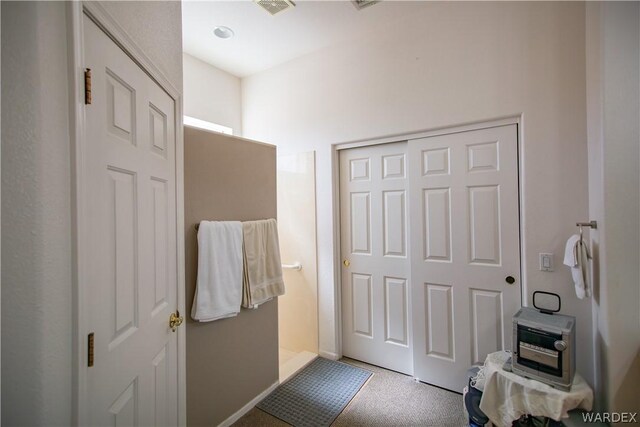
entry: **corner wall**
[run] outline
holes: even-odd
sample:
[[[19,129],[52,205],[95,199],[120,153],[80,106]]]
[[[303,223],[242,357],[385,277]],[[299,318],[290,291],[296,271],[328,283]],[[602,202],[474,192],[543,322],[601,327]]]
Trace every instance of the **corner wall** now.
[[[202,220],[256,220],[276,217],[276,147],[185,126],[185,228],[186,282],[187,370],[187,424],[192,427],[219,425],[266,389],[278,381],[278,302],[276,298],[255,309],[242,309],[237,317],[202,323],[193,321],[190,316],[197,274],[197,234],[194,227]]]
[[[69,120],[68,26],[66,2],[3,2],[1,6],[2,105],[2,253],[2,424],[14,426],[72,426],[72,309],[71,194]],[[181,6],[179,2],[103,2],[103,5],[181,92],[182,85]]]
[[[524,252],[522,277],[526,284],[525,303],[535,289],[556,292],[562,296],[563,313],[577,316],[578,370],[590,383],[593,379],[591,302],[577,300],[569,270],[562,265],[565,240],[577,231],[575,223],[588,217],[585,75],[585,10],[582,2],[424,2],[424,11],[359,38],[294,60],[274,68],[243,79],[243,135],[277,144],[282,154],[316,150],[318,225],[318,245],[320,352],[326,355],[340,352],[338,338],[334,333],[339,313],[335,306],[337,276],[341,267],[335,262],[333,248],[339,246],[335,235],[338,225],[334,216],[334,188],[332,180],[332,144],[450,126],[521,114],[522,198],[522,243]],[[538,271],[539,252],[554,252],[555,271],[550,273]],[[383,2],[373,7],[403,7],[404,2]]]
[[[2,2],[2,196],[2,284],[2,424],[15,426],[26,425],[69,425],[71,421],[71,354],[72,350],[71,299],[71,267],[70,162],[68,116],[66,20],[64,3],[34,2]]]
[[[587,4],[587,86],[589,161],[589,208],[590,218],[598,221],[598,229],[591,232],[594,258],[594,275],[597,285],[593,301],[597,403],[600,411],[636,412],[640,406],[640,399],[636,390],[640,377],[640,273],[638,269],[640,256],[640,195],[638,191],[640,180],[640,5],[636,2],[594,2]]]

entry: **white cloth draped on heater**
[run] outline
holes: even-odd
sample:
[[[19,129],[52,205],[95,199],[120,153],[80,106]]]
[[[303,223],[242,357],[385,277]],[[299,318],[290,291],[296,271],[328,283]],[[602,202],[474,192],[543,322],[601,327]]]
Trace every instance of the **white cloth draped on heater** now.
[[[191,314],[193,319],[202,322],[211,321],[236,316],[240,311],[242,295],[243,259],[242,247],[243,243],[242,223],[238,221],[227,221],[223,222],[209,221],[202,221],[199,226],[198,233],[198,267],[196,289]]]
[[[558,390],[542,382],[522,377],[514,373],[505,371],[502,367],[512,354],[504,351],[488,354],[482,369],[484,377],[483,392],[479,407],[497,427],[510,427],[514,421],[527,414],[535,416],[545,416],[558,421],[564,418],[568,418],[568,411],[578,408],[591,411],[593,403],[593,392],[589,386],[579,374],[574,375],[573,383],[570,391]]]
[[[276,219],[263,220],[243,222],[244,246],[243,244],[244,264],[242,306],[248,308],[253,308],[273,298],[285,294],[281,263]]]
[[[588,264],[589,254],[588,249],[585,242],[581,239],[579,235],[572,235],[567,241],[565,249],[564,264],[570,268],[575,287],[576,294],[579,299],[591,296],[591,291],[588,280],[589,274]]]

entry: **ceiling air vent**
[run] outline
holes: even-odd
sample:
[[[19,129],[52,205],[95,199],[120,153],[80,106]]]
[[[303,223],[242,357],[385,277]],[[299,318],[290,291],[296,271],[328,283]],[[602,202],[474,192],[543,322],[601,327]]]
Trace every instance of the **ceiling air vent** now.
[[[368,7],[380,2],[382,0],[352,0],[352,4],[356,7],[356,9],[360,10],[364,8]]]
[[[290,0],[254,0],[257,5],[261,6],[265,10],[272,15],[274,15],[288,9],[295,7],[295,3]]]

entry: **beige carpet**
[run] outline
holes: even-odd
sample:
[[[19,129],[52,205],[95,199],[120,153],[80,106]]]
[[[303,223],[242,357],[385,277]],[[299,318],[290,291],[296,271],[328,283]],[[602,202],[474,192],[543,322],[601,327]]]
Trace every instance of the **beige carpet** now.
[[[337,427],[352,426],[395,426],[400,427],[411,426],[458,427],[468,425],[464,420],[462,396],[436,387],[414,382],[411,377],[343,357],[342,361],[369,370],[374,374],[331,426]],[[255,407],[232,426],[239,427],[273,427],[285,426],[289,425]]]

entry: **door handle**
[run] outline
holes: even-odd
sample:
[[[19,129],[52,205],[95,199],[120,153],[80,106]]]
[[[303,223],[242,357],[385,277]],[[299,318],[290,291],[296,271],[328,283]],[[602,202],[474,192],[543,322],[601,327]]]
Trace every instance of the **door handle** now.
[[[176,310],[176,312],[170,314],[169,325],[169,326],[172,331],[172,332],[176,332],[177,328],[178,327],[183,323],[184,319],[185,318],[181,317],[179,311]]]
[[[349,267],[350,265],[350,260],[346,259],[343,260],[343,264],[345,267]]]
[[[506,282],[510,285],[514,284],[516,280],[515,279],[513,276],[507,276],[505,279]]]

